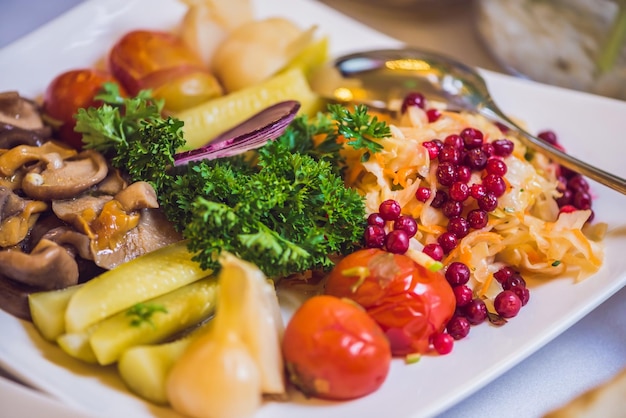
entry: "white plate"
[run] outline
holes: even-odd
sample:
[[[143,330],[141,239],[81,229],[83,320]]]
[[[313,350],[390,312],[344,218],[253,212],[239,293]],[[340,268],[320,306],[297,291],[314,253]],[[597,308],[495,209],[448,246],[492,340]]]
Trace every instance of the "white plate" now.
[[[553,281],[532,289],[531,301],[518,317],[502,328],[493,328],[486,324],[473,328],[468,338],[457,343],[451,356],[427,357],[410,367],[399,360],[394,362],[388,379],[379,391],[363,399],[342,403],[308,401],[298,397],[289,403],[267,403],[256,417],[377,417],[388,415],[393,407],[393,417],[430,416],[442,411],[480,388],[522,360],[573,324],[626,284],[626,221],[622,215],[626,198],[597,184],[592,184],[596,197],[594,204],[596,219],[609,223],[609,233],[606,239],[606,263],[597,275],[579,284],[565,278]],[[169,28],[176,24],[184,11],[183,6],[175,0],[91,0],[16,43],[0,51],[0,90],[18,89],[23,95],[38,96],[54,76],[64,70],[96,63],[119,35],[132,28]],[[626,177],[626,144],[622,138],[626,128],[626,103],[538,84],[497,74],[484,72],[496,100],[505,111],[526,121],[530,130],[554,129],[570,152],[619,175]],[[103,368],[83,364],[69,358],[56,347],[42,340],[30,324],[16,319],[0,311],[0,366],[36,387],[93,416],[167,417],[176,415],[168,409],[147,404],[125,390],[113,367]],[[285,15],[303,25],[318,24],[322,32],[330,35],[333,53],[337,55],[355,50],[398,46],[399,42],[379,34],[345,17],[318,3],[306,0],[256,0],[258,16]]]

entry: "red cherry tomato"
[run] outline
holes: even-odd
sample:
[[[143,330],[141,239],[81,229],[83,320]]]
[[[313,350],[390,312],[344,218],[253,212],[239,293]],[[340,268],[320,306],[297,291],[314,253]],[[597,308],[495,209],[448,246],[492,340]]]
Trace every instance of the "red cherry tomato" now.
[[[87,68],[68,71],[57,76],[48,86],[44,94],[43,111],[46,116],[60,123],[57,133],[58,139],[77,149],[82,149],[82,135],[74,131],[75,122],[74,116],[80,108],[85,108],[102,105],[93,99],[105,82],[116,82],[112,75],[106,72],[94,69]]]
[[[430,271],[404,255],[391,253],[378,249],[364,249],[351,254],[342,259],[330,273],[326,283],[325,294],[353,300],[365,308],[367,312],[382,328],[390,340],[393,355],[400,356],[415,353],[425,353],[429,351],[431,335],[442,331],[454,313],[456,305],[454,294],[443,274]]]
[[[179,111],[196,105],[215,97],[222,95],[223,91],[218,81],[204,66],[200,58],[189,49],[180,38],[167,32],[140,30],[136,30],[127,33],[114,45],[109,54],[109,67],[111,72],[131,94],[136,95],[140,90],[151,89],[154,97],[163,99],[168,110]]]
[[[378,389],[384,381],[389,371],[391,356],[389,342],[380,328],[361,308],[350,302],[326,295],[319,295],[307,300],[295,313],[286,327],[282,345],[284,356],[291,381],[308,396],[337,400],[353,399],[364,396]]]

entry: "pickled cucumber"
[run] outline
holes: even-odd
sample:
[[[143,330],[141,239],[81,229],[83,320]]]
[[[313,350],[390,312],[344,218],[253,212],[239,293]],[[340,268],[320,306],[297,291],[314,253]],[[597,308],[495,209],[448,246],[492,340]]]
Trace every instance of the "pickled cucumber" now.
[[[83,331],[93,324],[144,301],[164,294],[201,279],[210,275],[210,271],[202,270],[197,262],[191,260],[193,254],[188,251],[184,240],[145,254],[104,273],[84,284],[79,290],[74,293],[69,302],[65,314],[65,328],[68,333],[74,333]]]
[[[122,353],[131,347],[143,344],[158,343],[206,319],[214,312],[217,283],[216,277],[208,277],[156,298],[152,299],[100,322],[90,335],[89,340],[90,345],[100,365],[112,364],[118,360]]]
[[[83,284],[72,286],[63,289],[38,292],[30,294],[28,298],[29,306],[33,323],[43,338],[49,341],[55,341],[59,336],[65,332],[65,312],[71,298],[82,285]]]
[[[289,100],[298,100],[301,105],[300,111],[308,114],[317,112],[321,107],[319,97],[312,92],[302,68],[295,67],[290,70],[274,76],[263,82],[206,102],[195,107],[180,112],[174,115],[184,122],[184,133],[186,141],[185,149],[195,149],[203,146],[221,133],[237,125],[265,108],[282,101]]]

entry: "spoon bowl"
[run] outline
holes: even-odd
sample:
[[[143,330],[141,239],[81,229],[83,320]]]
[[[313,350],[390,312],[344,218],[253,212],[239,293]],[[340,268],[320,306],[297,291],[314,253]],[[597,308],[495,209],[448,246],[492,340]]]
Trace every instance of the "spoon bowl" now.
[[[396,112],[400,110],[401,103],[408,92],[420,92],[429,98],[446,102],[451,109],[477,112],[492,120],[520,133],[522,141],[530,148],[547,156],[557,163],[592,179],[623,194],[626,194],[626,180],[587,163],[561,151],[531,134],[511,120],[497,105],[493,99],[482,76],[473,68],[442,55],[412,48],[374,50],[359,52],[343,56],[335,60],[334,66],[344,78],[346,84],[334,88],[329,98],[335,101],[346,103],[350,102],[365,104],[374,109]]]

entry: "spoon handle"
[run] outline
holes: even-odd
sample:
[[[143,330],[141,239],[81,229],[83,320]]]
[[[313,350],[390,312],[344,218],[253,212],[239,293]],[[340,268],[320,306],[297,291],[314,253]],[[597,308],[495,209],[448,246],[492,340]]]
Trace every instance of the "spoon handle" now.
[[[520,133],[527,146],[534,150],[542,153],[554,161],[554,162],[581,174],[610,188],[623,194],[626,194],[626,180],[620,177],[589,164],[563,152],[529,133],[514,122],[508,117],[492,102],[481,106],[480,111],[486,117],[497,120],[509,128],[514,130]]]

